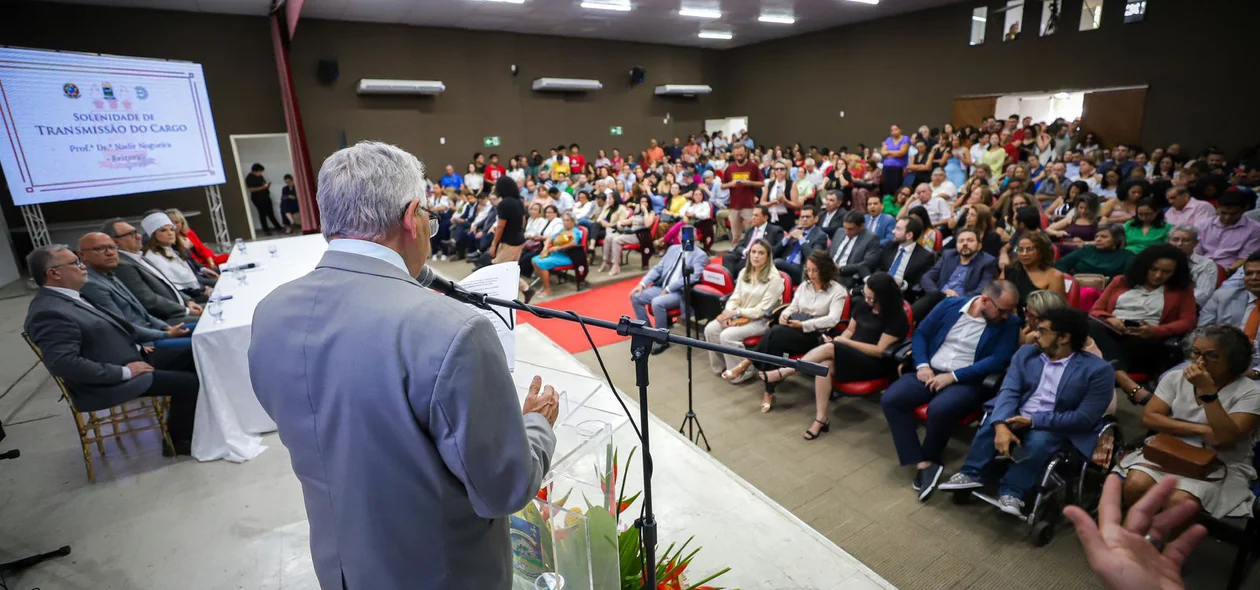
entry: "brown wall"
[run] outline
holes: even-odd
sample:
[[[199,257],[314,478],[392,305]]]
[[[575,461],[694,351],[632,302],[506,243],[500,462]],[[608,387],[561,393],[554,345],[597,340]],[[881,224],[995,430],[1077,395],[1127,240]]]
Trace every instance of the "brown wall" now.
[[[922,124],[940,126],[952,116],[952,100],[956,96],[1149,84],[1141,142],[1149,147],[1177,142],[1194,151],[1214,142],[1230,153],[1260,140],[1260,113],[1249,90],[1254,23],[1260,19],[1260,2],[1214,0],[1149,2],[1145,22],[1122,24],[1124,0],[1106,0],[1101,29],[1078,32],[1081,0],[1063,0],[1059,32],[1047,37],[1038,36],[1042,1],[1030,0],[1025,5],[1024,32],[1018,40],[1001,42],[1002,15],[990,15],[985,44],[968,46],[971,10],[982,3],[964,3],[735,49],[721,54],[723,67],[713,95],[723,102],[710,116],[750,116],[749,127],[758,143],[778,144],[798,141],[835,147],[863,142],[871,146],[886,137],[889,123],[898,123],[908,132]],[[988,1],[990,7],[1005,6],[1005,1]]]
[[[461,174],[474,151],[497,152],[504,160],[514,154],[577,142],[590,160],[599,148],[645,149],[650,137],[669,138],[703,130],[703,110],[711,98],[675,99],[654,97],[654,86],[667,83],[706,83],[712,76],[708,50],[583,39],[391,25],[304,20],[297,30],[291,52],[291,65],[314,167],[340,146],[342,136],[350,144],[368,138],[396,144],[424,159],[435,179],[448,162]],[[359,96],[355,91],[361,78],[441,80],[448,90],[437,97]],[[533,92],[531,83],[537,77],[589,78],[601,80],[604,89],[587,94],[563,95]],[[320,86],[315,75],[319,59],[337,59],[341,78],[332,86]],[[645,82],[631,89],[627,73],[636,64],[648,70]],[[501,136],[501,147],[483,148],[485,136]],[[610,137],[609,126],[623,126],[623,136]],[[510,65],[520,68],[517,77],[511,76]]]
[[[234,236],[247,235],[248,228],[229,136],[233,134],[273,133],[285,131],[268,21],[263,17],[232,16],[166,11],[109,8],[41,2],[6,4],[0,23],[0,43],[22,47],[91,52],[192,61],[203,65],[227,180],[221,191],[229,227]],[[173,207],[204,212],[190,222],[203,239],[214,239],[203,188],[195,188],[42,205],[47,223],[106,218],[117,215],[138,215],[147,209]],[[22,218],[9,197],[7,185],[0,183],[0,201],[7,224],[20,227]]]

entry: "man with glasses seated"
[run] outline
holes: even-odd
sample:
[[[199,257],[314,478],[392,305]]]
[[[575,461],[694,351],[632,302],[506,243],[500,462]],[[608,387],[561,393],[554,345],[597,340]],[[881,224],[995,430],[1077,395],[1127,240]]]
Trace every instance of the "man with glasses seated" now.
[[[1216,324],[1228,325],[1241,329],[1251,343],[1251,368],[1245,372],[1245,376],[1253,380],[1260,380],[1260,341],[1256,338],[1260,330],[1260,251],[1250,255],[1243,264],[1242,271],[1243,275],[1242,284],[1226,283],[1211,298],[1201,311],[1198,318],[1198,327],[1203,328]]]
[[[152,351],[139,345],[147,340],[126,319],[94,305],[83,298],[80,291],[88,281],[87,268],[67,246],[55,244],[37,248],[27,256],[27,266],[39,289],[29,306],[23,328],[42,352],[43,361],[49,373],[65,381],[76,409],[82,413],[104,410],[141,396],[171,396],[168,426],[174,449],[164,449],[164,453],[189,454],[199,383],[190,347]]]
[[[105,223],[101,231],[111,238],[118,247],[119,263],[114,271],[121,282],[142,304],[149,313],[167,322],[186,323],[193,321],[202,314],[202,307],[186,295],[141,255],[143,238],[135,227],[118,217]]]
[[[79,258],[86,264],[88,280],[81,289],[82,297],[93,305],[123,318],[128,321],[147,345],[157,348],[191,348],[190,332],[196,324],[179,323],[171,325],[148,312],[143,305],[119,279],[114,272],[120,264],[118,248],[111,238],[104,233],[95,232],[84,235],[79,242]]]
[[[890,427],[901,465],[914,465],[917,471],[912,486],[921,501],[926,501],[935,489],[942,472],[941,455],[952,432],[967,414],[976,411],[993,393],[982,389],[982,383],[986,376],[1004,371],[1019,345],[1019,319],[1015,315],[1019,297],[1016,287],[1006,280],[994,280],[979,295],[971,298],[951,297],[939,303],[927,317],[919,321],[912,338],[912,352],[916,373],[905,374],[882,394],[881,405]],[[925,437],[920,441],[915,409],[928,403]]]
[[[1055,308],[1044,311],[1036,330],[1034,343],[1018,349],[987,418],[976,434],[962,469],[938,488],[944,491],[979,489],[987,468],[1000,458],[1014,460],[1002,477],[999,486],[998,507],[1006,513],[1021,517],[1026,495],[1036,484],[1051,456],[1060,449],[1072,445],[1085,457],[1093,455],[1105,411],[1113,398],[1114,371],[1108,362],[1084,350],[1089,334],[1089,318],[1084,312],[1069,308]]]

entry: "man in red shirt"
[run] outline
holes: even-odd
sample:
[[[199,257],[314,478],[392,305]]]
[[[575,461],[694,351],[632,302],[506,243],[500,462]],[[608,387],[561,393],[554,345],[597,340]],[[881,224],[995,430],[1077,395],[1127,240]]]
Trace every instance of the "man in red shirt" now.
[[[497,180],[506,173],[506,169],[499,164],[499,158],[497,154],[492,153],[490,156],[490,163],[484,167],[484,178],[487,187],[492,187]]]
[[[573,174],[585,173],[586,163],[584,156],[580,153],[580,149],[578,143],[573,143],[570,147],[569,163],[572,175]]]
[[[1000,143],[1008,155],[1007,163],[1014,163],[1020,161],[1020,141],[1013,138],[1013,134],[1007,130],[1003,130],[1000,135]],[[1005,171],[993,171],[995,176],[999,176]]]
[[[737,143],[732,147],[733,162],[728,164],[723,173],[723,188],[729,190],[729,218],[732,228],[732,237],[743,236],[745,223],[751,223],[753,210],[759,200],[757,193],[759,188],[763,186],[764,177],[758,165],[748,159],[748,152],[745,144]]]

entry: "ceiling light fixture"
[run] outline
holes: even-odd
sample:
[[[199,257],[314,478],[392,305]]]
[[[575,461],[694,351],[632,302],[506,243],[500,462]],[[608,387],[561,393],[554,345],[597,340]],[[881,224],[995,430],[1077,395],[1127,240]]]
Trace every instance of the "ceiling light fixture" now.
[[[759,16],[759,21],[761,22],[779,24],[794,24],[795,18],[790,15],[768,15],[764,14]]]
[[[484,2],[505,3],[516,4],[523,4],[525,0],[481,0]]]
[[[700,18],[715,19],[721,18],[722,14],[720,10],[700,8],[684,8],[679,9],[679,15],[684,16]]]
[[[972,15],[972,20],[983,23],[987,22],[987,17],[977,16]]]
[[[707,39],[728,40],[732,39],[733,37],[732,33],[723,31],[700,31],[698,35],[699,38]]]
[[[613,11],[629,11],[633,8],[630,4],[622,2],[616,2],[584,1],[579,5],[583,8]]]
[[[1070,97],[1069,93],[1065,92],[1059,92],[1054,95],[1055,100],[1056,99],[1063,100],[1068,100]]]
[[[877,5],[880,0],[850,0],[848,1],[853,2],[871,5]]]

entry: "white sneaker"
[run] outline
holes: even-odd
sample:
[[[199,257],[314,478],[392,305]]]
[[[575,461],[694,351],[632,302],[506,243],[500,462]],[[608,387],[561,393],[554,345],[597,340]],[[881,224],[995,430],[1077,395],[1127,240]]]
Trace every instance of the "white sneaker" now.
[[[1001,511],[1017,517],[1023,517],[1023,511],[1024,504],[1023,500],[1010,495],[1001,495],[998,500],[998,506]]]

